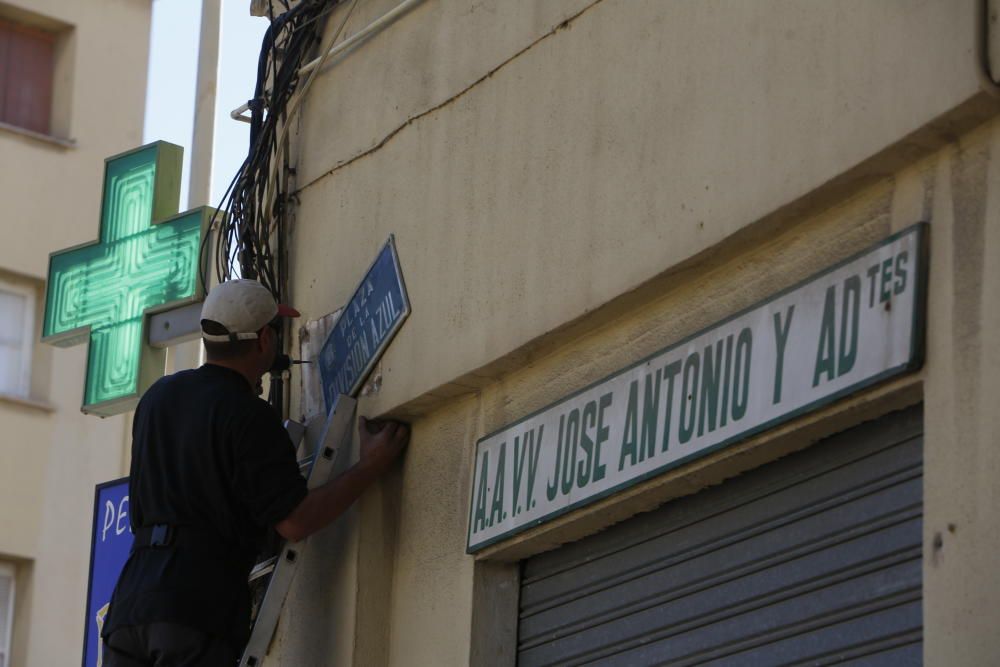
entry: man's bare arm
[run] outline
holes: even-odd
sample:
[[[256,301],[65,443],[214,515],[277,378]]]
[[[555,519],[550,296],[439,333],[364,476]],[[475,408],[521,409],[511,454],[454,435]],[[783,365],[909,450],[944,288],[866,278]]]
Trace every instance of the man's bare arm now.
[[[305,499],[284,519],[275,525],[276,531],[286,540],[297,542],[331,523],[348,509],[378,477],[382,475],[399,455],[409,441],[409,429],[406,425],[393,422],[386,423],[375,433],[370,432],[369,422],[362,416],[359,420],[359,430],[361,441],[361,456],[360,461],[338,477],[317,488],[310,490]]]

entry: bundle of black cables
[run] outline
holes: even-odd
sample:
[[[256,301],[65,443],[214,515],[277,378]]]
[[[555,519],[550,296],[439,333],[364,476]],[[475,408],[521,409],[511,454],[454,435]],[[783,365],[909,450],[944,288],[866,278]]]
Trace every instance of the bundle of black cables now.
[[[218,231],[215,255],[216,273],[220,281],[234,277],[238,265],[240,277],[256,279],[269,288],[279,301],[284,297],[287,258],[284,245],[287,210],[287,192],[288,156],[279,145],[283,125],[291,120],[286,115],[286,109],[300,82],[299,70],[317,46],[325,18],[337,4],[339,0],[303,0],[290,8],[281,0],[284,12],[275,16],[274,3],[270,3],[270,25],[265,34],[259,56],[254,97],[248,103],[251,116],[248,155],[230,185],[212,222],[212,228]],[[280,159],[283,164],[273,165],[275,159]]]
[[[287,113],[289,104],[300,85],[300,71],[306,58],[314,54],[327,16],[339,4],[339,0],[302,0],[290,7],[286,0],[278,0],[283,11],[276,15],[273,0],[268,3],[270,24],[263,39],[259,56],[254,96],[248,103],[250,115],[249,153],[229,186],[211,222],[210,229],[215,232],[215,270],[220,282],[236,277],[256,279],[271,291],[277,301],[287,302],[287,251],[285,245],[288,216],[288,175],[292,172],[288,163],[288,154],[280,144],[287,135],[283,125],[291,121]],[[272,371],[268,401],[281,416],[286,412],[281,373],[288,368],[288,356],[280,354]],[[284,351],[284,332],[279,332],[279,352]],[[207,275],[201,274],[202,287],[207,289]]]

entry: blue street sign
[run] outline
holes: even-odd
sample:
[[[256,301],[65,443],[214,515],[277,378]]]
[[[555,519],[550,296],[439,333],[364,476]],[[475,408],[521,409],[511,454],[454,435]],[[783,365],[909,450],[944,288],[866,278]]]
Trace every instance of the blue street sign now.
[[[355,397],[368,375],[411,311],[395,248],[394,239],[391,235],[346,306],[321,350],[319,363],[327,414],[333,409],[337,397],[340,393]]]
[[[119,575],[127,560],[133,541],[128,514],[129,499],[128,492],[128,477],[100,484],[96,487],[89,576],[84,637],[83,667],[100,667],[102,660],[102,644],[99,636],[106,617],[111,596]]]

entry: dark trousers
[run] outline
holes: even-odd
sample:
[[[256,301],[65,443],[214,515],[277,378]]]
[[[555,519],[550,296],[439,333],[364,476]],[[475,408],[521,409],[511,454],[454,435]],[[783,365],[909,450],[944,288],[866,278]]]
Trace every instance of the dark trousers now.
[[[104,646],[103,667],[234,667],[239,657],[230,644],[219,638],[182,625],[170,623],[153,623],[148,625],[122,628],[114,631],[108,638]]]

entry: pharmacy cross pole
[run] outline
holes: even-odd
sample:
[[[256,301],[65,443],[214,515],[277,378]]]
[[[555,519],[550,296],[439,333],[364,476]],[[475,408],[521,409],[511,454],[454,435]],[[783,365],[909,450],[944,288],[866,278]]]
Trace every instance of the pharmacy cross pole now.
[[[200,250],[213,210],[204,206],[178,215],[177,210],[183,148],[163,142],[158,142],[106,159],[98,241],[50,254],[42,341],[64,347],[90,340],[82,412],[106,416],[130,410],[145,390],[164,372],[165,352],[149,345],[147,337],[148,315],[202,300],[203,294],[197,274],[202,267]]]

